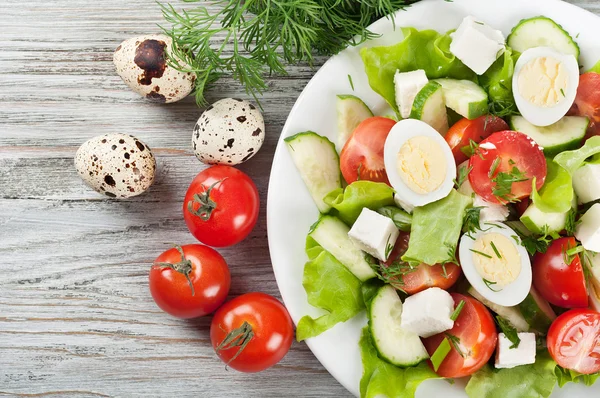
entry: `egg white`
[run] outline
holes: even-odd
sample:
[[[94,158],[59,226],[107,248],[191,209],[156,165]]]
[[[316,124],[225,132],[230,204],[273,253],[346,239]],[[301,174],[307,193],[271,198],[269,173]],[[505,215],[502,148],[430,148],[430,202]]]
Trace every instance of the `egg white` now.
[[[570,109],[575,99],[579,82],[579,66],[577,60],[573,55],[563,54],[549,47],[535,47],[524,51],[520,56],[516,64],[512,82],[512,88],[515,102],[519,111],[524,118],[532,124],[538,126],[548,126],[560,120]],[[569,82],[563,98],[556,104],[550,107],[543,107],[532,104],[520,94],[518,84],[519,76],[523,67],[530,61],[539,57],[550,57],[558,60],[564,65],[567,70]]]
[[[384,161],[387,175],[390,183],[396,192],[396,199],[409,207],[414,206],[422,206],[446,197],[450,192],[454,184],[453,181],[456,177],[456,165],[450,148],[442,136],[433,128],[424,122],[413,119],[405,119],[396,123],[389,133],[384,146]],[[408,140],[418,136],[424,136],[433,139],[441,148],[444,154],[444,162],[447,170],[445,179],[437,189],[427,194],[420,194],[415,192],[408,186],[403,181],[397,170],[397,155],[401,148]]]
[[[520,239],[516,233],[509,227],[502,223],[494,223],[494,225],[488,224],[482,225],[483,232],[481,230],[471,234],[464,234],[461,238],[459,248],[459,258],[463,272],[465,276],[473,288],[485,298],[493,303],[504,306],[513,306],[522,302],[528,296],[532,283],[532,274],[530,258],[527,251],[520,243]],[[476,269],[473,260],[473,255],[479,255],[471,251],[476,240],[481,236],[490,233],[498,233],[508,238],[518,251],[521,262],[521,269],[519,275],[516,280],[500,289],[489,288],[485,283],[482,277]],[[515,237],[519,242],[515,241]]]

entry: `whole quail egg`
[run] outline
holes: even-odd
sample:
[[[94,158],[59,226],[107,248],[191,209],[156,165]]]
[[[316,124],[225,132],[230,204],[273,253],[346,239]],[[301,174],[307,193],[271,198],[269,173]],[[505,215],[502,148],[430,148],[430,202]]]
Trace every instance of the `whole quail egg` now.
[[[82,179],[93,189],[111,198],[129,198],[145,192],[154,182],[156,167],[156,162],[150,148],[139,139],[130,135],[116,133],[98,136],[86,141],[78,150],[75,157],[75,166]]]
[[[265,132],[264,120],[262,114],[252,103],[239,99],[227,98],[218,101],[208,107],[199,118],[194,128],[192,139],[193,148],[198,159],[207,164],[218,164],[235,165],[246,161],[256,154],[263,144]]]
[[[145,35],[131,38],[122,42],[117,48],[113,56],[113,62],[119,75],[126,84],[137,93],[153,102],[170,103],[178,101],[190,94],[194,87],[195,75],[191,73],[184,73],[172,68],[167,64],[168,54],[172,48],[172,39],[165,35]],[[188,66],[184,61],[178,60],[182,66]]]

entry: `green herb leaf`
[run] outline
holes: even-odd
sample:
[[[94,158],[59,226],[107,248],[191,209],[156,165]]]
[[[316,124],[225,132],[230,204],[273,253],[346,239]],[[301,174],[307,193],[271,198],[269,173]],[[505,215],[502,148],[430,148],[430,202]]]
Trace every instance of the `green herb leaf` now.
[[[462,166],[458,168],[457,173],[457,177],[454,181],[454,186],[455,184],[456,189],[459,189],[467,179],[470,172],[471,172],[472,168],[473,167],[470,167]]]
[[[571,208],[567,214],[566,221],[565,230],[568,236],[574,236],[576,224],[577,209],[575,208]]]
[[[430,359],[434,370],[436,373],[443,361],[451,350],[451,346],[449,340],[445,337],[440,344],[433,354]]]
[[[460,314],[465,304],[465,301],[463,300],[462,299],[456,307],[453,313],[451,314],[450,319],[452,319],[453,321],[457,321],[456,320]]]
[[[449,333],[444,333],[445,336],[450,342],[459,355],[464,358],[465,356],[460,346],[460,340],[461,339],[456,336]]]
[[[493,282],[488,280],[484,278],[482,278],[482,279],[484,283],[488,288],[494,292],[498,292],[502,290],[503,289],[496,290],[491,287],[497,284],[497,282]],[[491,256],[490,257],[491,259]]]
[[[492,256],[486,253],[473,249],[468,249],[472,252],[487,258],[492,258]]]
[[[500,259],[502,259],[502,257],[496,246],[493,241],[490,241],[490,244],[497,257]]]
[[[349,73],[348,75],[348,80],[351,87],[352,91],[355,91],[355,89],[352,77]]]
[[[495,318],[499,327],[506,337],[512,344],[509,348],[511,349],[518,348],[520,341],[517,330],[506,320],[500,316],[496,316]]]
[[[502,201],[511,202],[518,201],[511,192],[512,188],[512,184],[529,180],[522,171],[521,171],[515,166],[508,172],[500,172],[491,180],[495,184],[492,190],[493,195]]]
[[[494,160],[492,164],[488,173],[488,177],[491,178],[494,176],[497,169],[501,161],[501,159],[498,155]]]

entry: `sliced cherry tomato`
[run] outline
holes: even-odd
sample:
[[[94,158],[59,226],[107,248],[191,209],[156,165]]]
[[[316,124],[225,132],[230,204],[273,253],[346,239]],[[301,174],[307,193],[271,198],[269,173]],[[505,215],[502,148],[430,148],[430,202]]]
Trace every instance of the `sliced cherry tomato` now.
[[[341,151],[340,160],[341,173],[348,184],[360,179],[379,182],[389,183],[384,164],[384,145],[387,137],[391,129],[396,123],[394,120],[383,117],[371,117],[366,119],[358,125]]]
[[[253,181],[244,172],[229,166],[211,166],[198,174],[191,183],[186,194],[183,205],[184,218],[190,232],[201,242],[214,247],[223,247],[235,244],[247,237],[257,222],[259,210],[259,198],[258,191]]]
[[[230,287],[230,274],[228,266],[222,256],[212,248],[197,244],[177,246],[162,253],[155,261],[151,269],[149,277],[149,286],[152,297],[158,306],[164,311],[176,317],[187,319],[202,316],[213,312],[225,301]]]
[[[563,368],[570,369],[583,374],[592,374],[600,371],[600,313],[587,309],[572,309],[560,315],[552,324],[548,332],[547,339],[547,344],[549,352],[553,359]]]
[[[389,283],[395,288],[405,292],[410,295],[417,293],[431,287],[437,287],[446,290],[455,284],[461,274],[461,270],[459,266],[453,263],[442,265],[438,264],[434,265],[420,264],[416,268],[412,268],[406,263],[398,262],[400,257],[407,251],[410,233],[406,232],[400,232],[399,236],[391,253],[387,261],[381,265],[384,276],[387,268],[391,267],[395,270],[400,272],[400,274],[389,274]]]
[[[549,246],[545,253],[537,253],[534,258],[532,271],[533,275],[533,284],[542,296],[547,301],[554,305],[567,308],[588,307],[588,295],[584,273],[581,260],[579,255],[568,256],[567,251],[576,247],[576,240],[572,237],[565,237],[553,241]]]
[[[469,164],[472,169],[469,175],[469,180],[475,193],[492,203],[503,203],[515,201],[530,195],[532,191],[532,178],[536,177],[536,188],[540,189],[546,177],[547,169],[546,161],[542,149],[528,136],[519,132],[511,131],[502,131],[494,133],[480,143],[474,154],[470,159]]]
[[[460,120],[451,127],[444,137],[451,149],[457,165],[468,159],[468,157],[463,151],[470,149],[471,140],[476,143],[480,142],[491,134],[498,131],[508,130],[509,126],[504,120],[496,116],[490,115],[485,115],[472,120],[465,118]]]
[[[600,135],[600,74],[592,72],[587,72],[580,76],[579,84],[573,108],[569,113],[572,114],[589,117],[590,122],[587,133],[586,138],[596,135]]]
[[[253,292],[237,297],[223,305],[215,314],[211,323],[210,334],[212,345],[220,359],[232,368],[244,372],[257,372],[269,368],[281,360],[286,354],[291,346],[294,334],[292,321],[286,309],[278,300],[271,296],[263,293]]]
[[[497,341],[497,334],[494,321],[488,309],[478,301],[473,298],[456,293],[451,293],[455,303],[455,308],[463,299],[465,304],[454,324],[453,328],[445,332],[423,339],[423,342],[430,356],[434,353],[444,338],[449,338],[451,345],[451,349],[437,370],[437,374],[442,377],[451,378],[468,376],[474,373],[486,364],[494,352]]]

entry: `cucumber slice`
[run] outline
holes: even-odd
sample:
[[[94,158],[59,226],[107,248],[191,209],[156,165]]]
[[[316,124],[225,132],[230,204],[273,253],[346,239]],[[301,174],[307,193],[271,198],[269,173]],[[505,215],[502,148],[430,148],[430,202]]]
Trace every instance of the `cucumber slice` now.
[[[522,315],[531,327],[533,329],[543,335],[547,334],[549,328],[551,324],[556,318],[556,314],[550,306],[548,302],[540,296],[532,285],[530,292],[525,300],[518,305]]]
[[[584,137],[589,123],[589,119],[585,117],[573,116],[565,116],[557,122],[551,125],[543,127],[535,126],[527,121],[523,116],[512,116],[509,120],[509,124],[512,130],[521,132],[532,138],[536,143],[542,147],[546,156],[553,157],[559,153],[565,151],[579,148]]]
[[[417,94],[413,103],[412,109],[409,117],[413,119],[421,120],[432,127],[441,134],[445,135],[448,130],[448,122],[442,87],[439,83],[432,81],[426,84]]]
[[[470,286],[467,292],[473,297],[479,301],[491,310],[505,319],[519,332],[527,332],[530,330],[530,326],[521,313],[520,309],[516,306],[512,307],[507,307],[496,304],[486,299],[471,286]]]
[[[531,18],[521,20],[512,30],[507,39],[507,45],[515,51],[521,53],[530,48],[537,47],[550,47],[561,53],[574,55],[578,59],[580,51],[579,47],[570,35],[559,25],[551,19],[543,16],[538,16]]]
[[[371,302],[369,315],[370,315],[369,323],[375,347],[381,358],[396,366],[405,367],[413,366],[430,357],[417,334],[405,330],[400,327],[402,310],[403,306],[401,301],[395,289],[389,285],[385,285],[379,289],[377,293]]]
[[[525,211],[520,218],[521,221],[530,232],[537,234],[541,234],[544,227],[547,226],[549,233],[562,231],[566,225],[567,213],[546,213],[539,210],[535,204],[531,203],[529,207]]]
[[[364,281],[377,276],[365,258],[365,253],[355,246],[349,238],[348,233],[350,229],[347,225],[336,217],[324,215],[320,218],[318,222],[314,225],[309,233],[310,237],[331,254],[359,279]]]
[[[369,107],[359,98],[353,95],[338,95],[336,104],[338,127],[338,147],[343,149],[343,147],[356,127],[364,120],[374,116]]]
[[[443,93],[446,106],[462,116],[471,120],[488,113],[488,96],[485,90],[474,82],[467,80],[441,79],[434,80],[442,85]]]
[[[337,188],[341,188],[341,174],[339,166],[339,158],[334,145],[330,140],[311,131],[307,131],[284,139],[290,153],[291,157],[300,173],[303,180],[320,212],[325,214],[332,208],[322,200],[326,195]]]

